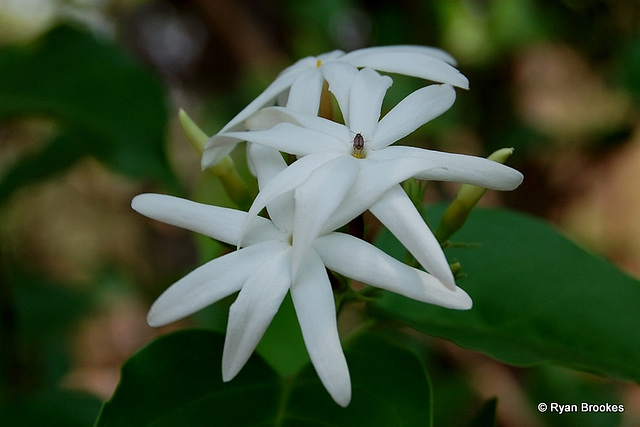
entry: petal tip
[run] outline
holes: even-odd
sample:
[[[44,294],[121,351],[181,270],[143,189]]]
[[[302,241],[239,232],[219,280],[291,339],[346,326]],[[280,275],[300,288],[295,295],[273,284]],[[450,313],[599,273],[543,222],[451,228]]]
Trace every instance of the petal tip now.
[[[157,314],[153,309],[153,306],[152,308],[148,313],[146,317],[146,321],[149,326],[155,328],[157,328],[165,325],[165,323],[159,320]]]

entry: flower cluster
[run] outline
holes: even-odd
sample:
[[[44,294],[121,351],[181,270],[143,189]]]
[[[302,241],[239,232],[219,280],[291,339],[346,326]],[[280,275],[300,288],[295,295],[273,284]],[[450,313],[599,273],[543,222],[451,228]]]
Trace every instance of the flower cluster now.
[[[313,58],[304,58],[282,72],[268,88],[207,142],[202,159],[203,169],[216,164],[241,141],[246,141],[250,165],[258,180],[259,192],[248,212],[201,204],[165,195],[143,194],[133,199],[132,208],[148,217],[210,236],[215,239],[236,246],[237,250],[208,262],[169,287],[152,306],[147,319],[151,326],[162,326],[193,313],[235,292],[240,291],[230,310],[223,356],[223,380],[233,379],[251,355],[288,292],[290,292],[310,358],[323,385],[338,404],[346,407],[351,397],[350,376],[337,331],[335,303],[327,269],[364,283],[421,301],[455,309],[471,309],[471,298],[457,285],[440,245],[399,183],[409,178],[461,182],[497,190],[511,190],[522,182],[522,174],[495,161],[393,144],[450,108],[455,99],[454,86],[467,89],[468,81],[454,66],[455,60],[440,50],[412,45],[363,49],[349,53],[337,51]],[[407,266],[357,237],[337,231],[367,210],[377,217],[416,258],[424,270]],[[399,73],[435,82],[410,94],[381,118],[382,101],[393,80],[380,72]],[[344,122],[331,121],[318,115],[325,83],[340,108]],[[281,152],[296,156],[296,160],[287,166]],[[266,207],[268,219],[257,214]]]

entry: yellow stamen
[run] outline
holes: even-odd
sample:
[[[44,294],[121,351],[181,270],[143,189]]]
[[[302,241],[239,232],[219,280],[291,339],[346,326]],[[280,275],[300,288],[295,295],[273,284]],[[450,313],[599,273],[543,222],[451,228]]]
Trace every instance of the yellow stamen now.
[[[319,59],[317,59],[316,65],[318,68],[321,67],[322,63],[323,62]]]

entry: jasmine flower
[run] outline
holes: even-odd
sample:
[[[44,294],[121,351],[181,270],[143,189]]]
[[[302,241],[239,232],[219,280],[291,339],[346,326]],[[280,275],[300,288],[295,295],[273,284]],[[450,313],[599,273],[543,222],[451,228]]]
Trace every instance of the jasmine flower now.
[[[265,205],[271,219],[257,217],[246,226],[247,212],[207,205],[165,195],[145,194],[133,198],[132,208],[151,218],[200,233],[229,244],[241,247],[237,250],[206,263],[172,285],[154,302],[146,318],[151,326],[162,326],[187,316],[235,292],[240,291],[230,310],[222,364],[223,381],[229,381],[240,371],[256,347],[288,291],[291,295],[307,349],[318,376],[333,399],[342,406],[348,405],[351,395],[349,372],[337,331],[335,304],[326,268],[356,280],[421,301],[456,309],[469,309],[472,305],[470,297],[459,287],[445,287],[436,277],[401,263],[370,244],[349,235],[337,232],[318,233],[309,243],[309,247],[300,261],[297,275],[292,273],[293,250],[292,241],[296,219],[293,192],[289,192],[270,199]],[[250,149],[260,187],[264,188],[287,167],[278,151],[251,144]],[[298,199],[295,204],[306,212],[308,208]]]
[[[226,132],[246,129],[243,122],[265,106],[271,106],[279,97],[282,105],[297,111],[317,115],[324,81],[335,87],[341,85],[348,85],[349,81],[344,81],[345,73],[343,69],[353,67],[367,67],[384,72],[402,74],[468,89],[468,80],[454,66],[456,61],[444,51],[430,47],[402,45],[365,48],[347,53],[337,50],[314,57],[303,58],[281,72],[275,80],[253,101],[224,126],[220,132],[209,139],[202,158],[203,170],[215,164],[233,149],[238,140],[220,135]]]
[[[248,213],[246,227],[256,218],[260,210],[273,200],[290,191],[296,192],[293,225],[293,276],[312,241],[318,236],[339,228],[368,209],[388,228],[415,257],[424,268],[448,286],[455,289],[455,281],[439,244],[398,183],[411,177],[433,180],[461,182],[499,190],[511,190],[518,186],[523,178],[520,172],[496,162],[472,156],[439,152],[414,147],[390,145],[450,108],[455,99],[455,90],[448,84],[426,86],[412,93],[380,119],[382,101],[392,80],[369,68],[342,67],[342,83],[328,88],[335,94],[344,117],[345,125],[284,107],[267,107],[246,120],[248,128],[257,130],[224,133],[220,136],[231,140],[244,140],[295,155],[300,158],[262,187]]]

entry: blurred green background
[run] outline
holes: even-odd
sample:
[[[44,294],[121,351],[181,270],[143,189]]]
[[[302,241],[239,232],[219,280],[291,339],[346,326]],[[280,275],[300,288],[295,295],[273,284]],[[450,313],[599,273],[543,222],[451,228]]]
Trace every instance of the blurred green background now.
[[[640,7],[635,0],[449,0],[433,1],[241,0],[225,1],[193,0],[0,0],[0,425],[92,425],[102,401],[110,396],[118,381],[120,364],[158,334],[179,326],[219,324],[220,314],[213,309],[160,332],[147,327],[143,317],[151,301],[178,277],[224,250],[219,245],[175,228],[146,220],[129,209],[132,196],[152,190],[233,207],[216,178],[200,171],[199,158],[179,130],[176,111],[182,107],[208,132],[213,134],[268,85],[280,70],[302,57],[336,49],[349,50],[375,45],[416,44],[440,47],[453,54],[470,82],[470,91],[459,91],[455,107],[405,142],[440,150],[485,156],[499,147],[515,147],[510,164],[525,173],[523,186],[511,193],[488,192],[481,204],[509,207],[548,220],[579,244],[609,259],[633,276],[640,277],[640,143],[638,109],[640,98]],[[421,337],[434,385],[435,425],[458,425],[468,420],[489,397],[497,396],[499,425],[640,425],[640,389],[633,385],[549,366],[532,369],[512,368],[438,340]],[[538,414],[537,401],[606,401],[625,404],[626,412],[618,417]],[[395,103],[424,82],[397,78],[386,102]],[[449,200],[455,195],[456,185],[430,184],[426,201]],[[235,158],[246,176],[241,151]]]

